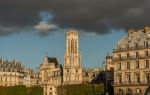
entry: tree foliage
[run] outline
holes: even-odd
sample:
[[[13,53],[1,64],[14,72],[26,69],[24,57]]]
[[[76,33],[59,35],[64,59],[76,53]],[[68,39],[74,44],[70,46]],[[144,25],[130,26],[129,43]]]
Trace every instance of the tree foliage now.
[[[58,94],[59,95],[97,95],[101,93],[104,93],[104,85],[102,84],[80,84],[78,85],[70,85],[60,86],[57,88]]]
[[[0,87],[0,95],[43,95],[43,88],[41,87],[35,87],[37,86],[33,87],[28,87],[20,85],[16,86],[6,87]]]

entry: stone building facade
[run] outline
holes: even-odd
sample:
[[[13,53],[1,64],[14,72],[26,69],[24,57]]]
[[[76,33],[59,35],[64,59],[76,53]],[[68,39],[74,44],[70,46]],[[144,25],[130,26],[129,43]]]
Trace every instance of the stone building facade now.
[[[81,56],[79,50],[79,36],[77,31],[72,30],[68,32],[67,31],[66,38],[66,49],[64,57],[64,67],[61,66],[58,62],[56,58],[52,58],[47,56],[45,58],[43,64],[40,65],[39,77],[41,82],[41,86],[42,84],[44,88],[44,95],[57,95],[57,87],[63,85],[77,84],[81,84],[83,82],[82,79],[82,73]]]
[[[29,69],[28,69],[24,66],[20,63],[22,62],[18,62],[15,60],[13,61],[3,60],[1,57],[0,62],[0,86],[9,86],[22,85],[26,85],[26,86],[30,85],[30,77],[28,76],[29,74]]]
[[[79,50],[79,35],[77,31],[73,30],[72,30],[68,32],[67,31],[66,38],[66,49],[64,57],[64,61],[63,76],[63,84],[81,84],[82,82],[82,71],[81,56]]]
[[[40,76],[42,84],[44,88],[44,95],[57,95],[57,91],[55,90],[57,90],[57,86],[63,85],[62,84],[62,67],[59,63],[58,65],[58,62],[56,58],[53,58],[46,56],[44,60],[44,62],[45,63],[41,64],[40,69]]]
[[[107,55],[106,58],[106,63],[107,67],[106,65],[107,70],[113,70],[114,68],[113,56],[109,55]]]
[[[150,44],[150,27],[146,27],[142,29],[136,29],[138,30],[133,29],[129,30],[128,34],[124,37],[118,42],[116,47],[113,52],[114,72],[114,94],[117,95],[144,95],[144,93],[146,89],[150,83]]]

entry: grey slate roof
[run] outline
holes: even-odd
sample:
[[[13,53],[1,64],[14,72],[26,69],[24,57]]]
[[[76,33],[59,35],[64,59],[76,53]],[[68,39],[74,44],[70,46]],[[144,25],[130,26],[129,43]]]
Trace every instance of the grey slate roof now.
[[[147,45],[146,44],[147,42],[149,46],[150,44],[150,28],[149,30],[147,29],[148,30],[142,29],[138,30],[132,30],[132,32],[131,33],[127,33],[129,34],[124,37],[119,41],[118,41],[116,49],[123,48],[131,47],[135,47],[136,45],[141,46]]]
[[[25,67],[21,65],[21,62],[11,61],[11,62],[7,60],[0,59],[0,71],[8,71],[21,72],[25,69]]]
[[[58,64],[57,58],[49,57],[47,57],[49,63],[53,63]]]

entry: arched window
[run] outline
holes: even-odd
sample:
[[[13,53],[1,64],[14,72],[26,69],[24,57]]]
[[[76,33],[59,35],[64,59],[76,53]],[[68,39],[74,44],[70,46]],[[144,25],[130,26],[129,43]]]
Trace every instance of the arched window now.
[[[123,90],[121,89],[118,90],[118,95],[123,95]]]
[[[142,95],[142,93],[141,89],[137,88],[135,92],[135,95]]]
[[[126,92],[126,95],[132,95],[132,91],[129,87]]]
[[[74,50],[73,52],[74,48],[74,40],[72,38],[71,43],[71,53],[74,53]]]
[[[53,95],[51,91],[49,94],[49,95]]]

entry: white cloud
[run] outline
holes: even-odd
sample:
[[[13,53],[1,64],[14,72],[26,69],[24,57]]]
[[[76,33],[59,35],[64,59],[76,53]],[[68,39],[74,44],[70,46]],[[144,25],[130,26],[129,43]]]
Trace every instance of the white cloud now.
[[[40,32],[48,32],[57,28],[58,27],[54,24],[50,24],[46,22],[40,22],[39,24],[34,26],[35,28],[36,29]]]

